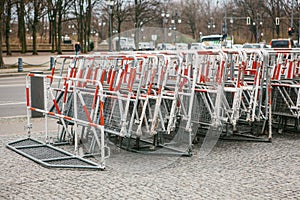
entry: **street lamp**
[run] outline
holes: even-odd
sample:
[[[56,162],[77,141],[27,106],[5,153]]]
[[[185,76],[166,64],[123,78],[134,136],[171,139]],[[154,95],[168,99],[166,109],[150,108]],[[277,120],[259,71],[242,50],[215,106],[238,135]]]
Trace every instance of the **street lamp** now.
[[[168,12],[162,11],[161,15],[163,19],[163,27],[164,31],[163,36],[163,43],[165,43],[166,33],[166,24],[168,23],[168,19],[170,16]]]
[[[141,41],[143,41],[144,35],[143,36],[144,29],[142,28],[140,29],[141,37]]]
[[[208,26],[207,26],[209,31],[210,31],[211,34],[213,31],[214,28],[215,30],[215,25],[214,20],[211,16],[209,23],[208,21]]]
[[[112,14],[114,3],[114,1],[112,0],[106,0],[105,2],[108,7],[109,19],[109,51],[112,51]]]
[[[172,15],[171,25],[170,26],[170,30],[171,30],[175,31],[174,36],[174,41],[176,44],[176,33],[177,27],[175,26],[182,23],[180,22],[182,22],[179,14],[177,10],[176,10],[174,15]]]
[[[51,52],[54,53],[55,43],[54,44],[55,36],[56,34],[54,28],[55,30],[55,22],[56,18],[55,20],[54,10],[51,10],[49,14],[50,14],[49,19],[50,23],[49,38],[49,43],[51,43]]]
[[[260,25],[262,28],[263,22],[257,18],[256,20],[258,21],[256,22],[254,20],[253,23],[252,23],[255,29],[256,35],[256,43],[258,43],[260,38],[259,27]],[[256,23],[258,22],[259,20],[259,23]]]
[[[73,23],[72,26],[70,23],[68,26],[68,33],[71,34],[71,32],[73,36],[74,34],[73,35],[74,31],[75,27]]]
[[[230,18],[231,30],[231,49],[233,46],[233,24],[234,20],[233,22],[233,17]]]
[[[100,28],[100,33],[101,31],[100,36],[102,42],[103,39],[103,28],[106,24],[106,22],[104,22],[100,21],[98,24]]]

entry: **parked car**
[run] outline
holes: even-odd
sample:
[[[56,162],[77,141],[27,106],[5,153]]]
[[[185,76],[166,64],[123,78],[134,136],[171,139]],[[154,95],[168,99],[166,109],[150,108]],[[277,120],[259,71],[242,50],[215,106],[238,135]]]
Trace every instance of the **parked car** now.
[[[245,43],[242,48],[269,48],[265,45],[267,44],[261,43]]]
[[[272,49],[273,48],[294,48],[295,46],[293,40],[289,39],[290,38],[285,39],[279,38],[281,39],[272,39],[270,43]]]
[[[190,49],[193,50],[201,50],[205,49],[204,45],[201,43],[191,43]]]
[[[176,50],[188,50],[188,44],[186,43],[177,43],[175,44]]]
[[[175,45],[174,45],[170,43],[158,43],[157,46],[157,50],[176,50],[176,49]]]
[[[143,50],[141,51],[146,50],[154,50],[154,46],[149,42],[139,42],[139,46],[138,50]]]
[[[243,48],[243,45],[241,44],[233,44],[232,48],[235,49],[239,49]]]

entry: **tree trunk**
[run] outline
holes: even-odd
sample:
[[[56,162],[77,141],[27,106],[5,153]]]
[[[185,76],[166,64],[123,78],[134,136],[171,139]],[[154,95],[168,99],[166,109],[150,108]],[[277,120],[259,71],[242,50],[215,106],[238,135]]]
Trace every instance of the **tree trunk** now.
[[[4,2],[6,1],[0,1],[0,68],[3,68],[4,66],[4,64],[2,52],[2,31],[4,27],[3,26],[4,22],[3,24],[4,8]]]
[[[24,0],[20,0],[20,4],[18,8],[19,8],[18,13],[19,22],[18,20],[19,26],[19,40],[21,44],[21,53],[25,53],[27,52],[26,39],[26,38],[25,19],[24,21],[25,13],[25,5]]]
[[[87,51],[91,51],[90,46],[91,25],[92,8],[92,5],[91,0],[88,0],[88,6],[87,10],[86,23],[87,29],[86,33],[86,37]]]
[[[121,51],[121,46],[120,48],[121,41],[120,43],[121,37],[121,22],[118,23],[118,29],[117,27],[118,33],[118,39],[117,50],[120,51]]]
[[[6,11],[7,13],[6,21],[5,36],[6,50],[6,54],[8,55],[12,55],[10,47],[10,41],[9,43],[10,37],[10,25],[11,15],[11,11],[12,5],[10,0],[8,0],[7,3]]]
[[[84,17],[83,2],[84,4],[83,0],[80,0],[79,10],[78,21],[78,41],[79,41],[82,48],[81,52],[85,52],[85,48],[84,35]]]
[[[134,26],[135,30],[134,37],[134,41],[136,49],[137,51],[139,47],[139,19],[138,21],[139,17],[139,11],[138,6],[139,2],[136,0],[135,0],[134,7]]]
[[[56,11],[54,8],[53,11],[51,18],[51,53],[54,53],[56,49],[55,47],[56,41]]]
[[[34,18],[32,28],[33,44],[32,43],[33,53],[31,54],[35,55],[39,54],[37,52],[37,43],[36,45],[37,38],[36,36],[37,32],[38,18],[39,6],[39,2],[38,0],[34,0]]]
[[[48,43],[51,44],[52,44],[52,14],[51,9],[52,11],[51,1],[48,0],[47,2],[48,12],[49,30],[48,35],[49,33],[49,38]]]
[[[62,54],[61,46],[62,36],[62,8],[63,10],[62,5],[62,0],[58,0],[57,2],[58,16],[58,22],[57,31],[58,35],[57,42],[57,50],[58,54]]]

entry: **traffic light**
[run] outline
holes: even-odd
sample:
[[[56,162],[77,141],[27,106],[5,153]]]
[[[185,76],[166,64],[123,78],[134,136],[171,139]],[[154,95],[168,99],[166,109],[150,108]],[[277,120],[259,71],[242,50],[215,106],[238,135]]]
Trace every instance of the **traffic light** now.
[[[248,17],[246,19],[246,24],[249,25],[251,24],[251,19],[252,18]]]
[[[275,20],[275,24],[278,25],[279,25],[279,17],[276,17]]]

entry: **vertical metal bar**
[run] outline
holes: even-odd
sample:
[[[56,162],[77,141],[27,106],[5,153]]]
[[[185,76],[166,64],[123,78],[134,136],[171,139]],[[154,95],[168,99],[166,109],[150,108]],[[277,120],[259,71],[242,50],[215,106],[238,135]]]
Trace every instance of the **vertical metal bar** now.
[[[44,88],[43,86],[44,94],[44,107],[42,107],[46,110],[44,111],[48,111],[48,96],[50,95],[47,95],[48,90],[50,90],[50,89],[47,85],[47,81],[44,77],[43,80]],[[46,114],[44,114],[45,122],[45,140],[47,144],[48,142],[48,138],[49,140],[48,135],[48,115]]]

